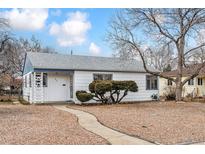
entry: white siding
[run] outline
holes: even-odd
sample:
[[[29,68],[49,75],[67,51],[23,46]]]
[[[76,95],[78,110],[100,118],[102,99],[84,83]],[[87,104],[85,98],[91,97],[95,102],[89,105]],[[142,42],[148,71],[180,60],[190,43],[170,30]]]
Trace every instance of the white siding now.
[[[70,77],[68,74],[60,73],[48,73],[48,86],[46,87],[42,87],[42,84],[39,88],[35,87],[36,85],[35,86],[34,74],[30,73],[27,74],[23,76],[23,78],[27,77],[27,84],[26,82],[27,87],[23,86],[23,96],[24,100],[28,101],[31,103],[38,103],[49,102],[66,101],[71,100],[70,95]],[[32,76],[31,79],[31,87],[29,87],[29,74],[33,75]],[[39,98],[39,95],[42,95],[42,98]],[[40,88],[41,90],[43,90],[39,92]]]
[[[88,86],[93,80],[93,74],[96,73],[100,73],[113,74],[113,80],[133,80],[137,83],[138,87],[138,92],[132,93],[133,92],[129,92],[127,96],[122,100],[127,101],[142,101],[151,100],[151,95],[154,94],[158,94],[158,90],[146,90],[146,73],[129,73],[111,72],[99,72],[81,71],[75,71],[74,76],[74,98],[76,103],[78,103],[80,102],[76,99],[75,92],[79,90],[84,90],[88,91]]]
[[[31,75],[31,83],[33,83],[33,74],[32,73],[28,73],[24,75],[23,78],[23,96],[24,100],[31,102],[32,102],[33,97],[32,99],[33,93],[33,87],[32,89],[33,85],[32,84],[30,88],[29,83],[29,79],[30,81],[29,75]],[[27,78],[26,83],[24,81],[26,77]],[[26,87],[25,85],[26,84]]]

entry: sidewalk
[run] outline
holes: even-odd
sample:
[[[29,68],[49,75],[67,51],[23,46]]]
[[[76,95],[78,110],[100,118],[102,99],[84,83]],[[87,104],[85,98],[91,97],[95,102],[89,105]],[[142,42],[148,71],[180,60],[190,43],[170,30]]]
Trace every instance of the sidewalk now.
[[[153,143],[134,137],[124,134],[104,126],[97,121],[96,117],[86,112],[81,111],[69,108],[68,108],[65,106],[53,106],[56,108],[73,114],[77,116],[78,117],[78,121],[81,126],[87,130],[88,130],[104,138],[109,142],[112,144],[117,145],[152,145]]]

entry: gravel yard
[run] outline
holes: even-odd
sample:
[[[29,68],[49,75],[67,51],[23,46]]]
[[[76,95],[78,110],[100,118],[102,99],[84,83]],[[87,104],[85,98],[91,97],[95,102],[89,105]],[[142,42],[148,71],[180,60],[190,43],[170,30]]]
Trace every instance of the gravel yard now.
[[[205,142],[205,104],[201,103],[184,103],[178,104],[174,102],[159,102],[157,103],[153,102],[147,103],[126,104],[114,105],[83,106],[71,105],[69,107],[86,111],[93,114],[97,117],[100,122],[107,126],[120,131],[126,133],[130,135],[138,136],[143,139],[150,141],[155,142],[162,144],[187,144],[197,142]]]
[[[78,124],[77,119],[74,115],[56,109],[51,106],[41,105],[35,105],[37,106],[31,105],[0,105],[0,144],[108,144],[106,140],[84,129]]]

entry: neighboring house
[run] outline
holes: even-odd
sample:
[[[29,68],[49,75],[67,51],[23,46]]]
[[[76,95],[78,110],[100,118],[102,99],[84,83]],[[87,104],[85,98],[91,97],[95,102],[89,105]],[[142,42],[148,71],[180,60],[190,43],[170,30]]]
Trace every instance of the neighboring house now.
[[[198,76],[188,81],[183,87],[183,89],[182,96],[185,97],[188,95],[192,95],[194,97],[201,97],[205,96],[205,68],[202,68]],[[159,81],[159,90],[160,96],[162,96],[170,90],[170,88],[174,88],[175,87],[175,83],[169,80],[162,78],[160,78]],[[183,69],[182,74],[182,79],[183,81],[186,77],[191,75],[200,65],[201,64],[193,64],[195,65],[191,65],[187,68]],[[177,72],[177,70],[172,70],[174,71],[164,72],[162,74],[167,76],[170,77],[176,78]]]
[[[81,90],[88,90],[88,85],[94,80],[135,80],[139,88],[138,92],[134,93],[130,92],[125,98],[124,101],[142,101],[151,100],[151,94],[158,94],[158,79],[156,76],[152,76],[145,72],[142,63],[136,60],[124,60],[119,58],[97,57],[88,56],[66,55],[59,54],[41,53],[32,53],[30,52],[26,54],[23,75],[24,82],[23,91],[23,98],[31,103],[58,102],[65,101],[74,101],[75,103],[79,103],[75,95],[76,91]],[[150,68],[152,71],[156,71],[154,69]]]

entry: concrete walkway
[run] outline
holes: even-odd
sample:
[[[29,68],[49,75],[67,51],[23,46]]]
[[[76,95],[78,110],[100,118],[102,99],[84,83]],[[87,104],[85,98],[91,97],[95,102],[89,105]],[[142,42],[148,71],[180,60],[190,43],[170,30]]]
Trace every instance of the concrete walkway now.
[[[147,141],[134,137],[124,134],[104,126],[97,121],[96,117],[91,114],[82,111],[69,108],[68,108],[65,106],[60,106],[56,105],[55,108],[71,113],[77,116],[78,117],[78,121],[81,126],[86,129],[102,137],[112,144],[117,145],[149,145],[154,144]]]

